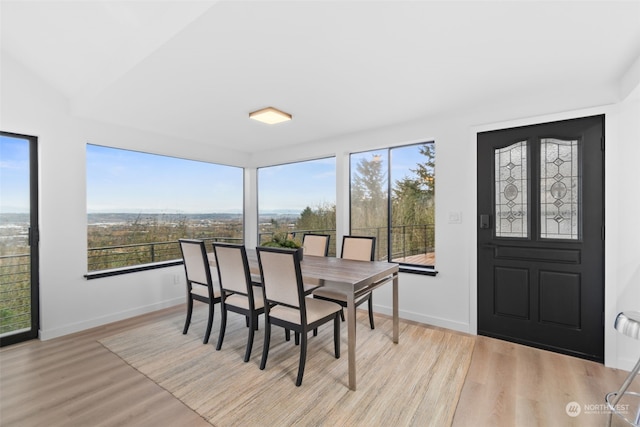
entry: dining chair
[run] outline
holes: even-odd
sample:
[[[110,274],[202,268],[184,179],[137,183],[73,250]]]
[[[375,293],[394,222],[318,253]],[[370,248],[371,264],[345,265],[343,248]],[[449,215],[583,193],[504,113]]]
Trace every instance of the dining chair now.
[[[247,325],[249,329],[244,362],[248,362],[251,354],[254,338],[254,333],[258,328],[258,316],[264,312],[264,300],[261,286],[253,286],[245,246],[225,243],[213,243],[214,254],[216,262],[221,294],[221,325],[216,350],[220,350],[225,336],[227,317],[229,311],[244,315],[248,320]]]
[[[302,241],[302,246],[304,249],[304,255],[319,256],[327,256],[328,254],[330,238],[330,235],[309,233],[304,233]]]
[[[207,326],[203,341],[206,345],[209,339],[213,322],[214,310],[215,303],[221,303],[221,294],[219,289],[214,284],[210,270],[204,241],[193,239],[179,239],[179,242],[183,258],[186,277],[187,295],[187,315],[183,331],[183,335],[187,333],[189,328],[192,316],[194,300],[209,304],[209,310]]]
[[[373,261],[375,258],[375,248],[376,238],[371,236],[344,236],[342,241],[341,258],[346,259],[360,261]],[[328,289],[320,288],[313,291],[313,297],[337,303],[343,307],[347,306],[346,296]],[[373,314],[372,292],[370,291],[355,299],[355,306],[357,307],[365,302],[368,302],[368,307],[369,321],[371,329],[375,329]],[[344,314],[341,310],[340,316],[344,322]]]
[[[260,271],[263,287],[265,314],[265,326],[264,343],[260,369],[265,370],[270,344],[271,326],[276,325],[295,332],[300,338],[300,355],[296,386],[300,386],[302,382],[306,360],[308,332],[332,320],[334,321],[334,348],[335,358],[340,358],[340,324],[339,313],[343,307],[334,303],[305,296],[300,264],[300,252],[287,249],[268,247],[258,247],[257,252]]]
[[[325,257],[328,255],[330,235],[310,233],[304,233],[302,240],[303,255],[318,256]],[[311,294],[313,290],[317,289],[320,285],[319,280],[311,280],[305,279],[305,294],[307,295]]]

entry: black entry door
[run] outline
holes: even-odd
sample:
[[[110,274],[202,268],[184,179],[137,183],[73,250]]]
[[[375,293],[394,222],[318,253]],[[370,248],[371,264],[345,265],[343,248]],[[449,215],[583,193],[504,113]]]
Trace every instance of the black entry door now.
[[[604,305],[604,201],[603,193],[604,115],[488,132],[478,133],[478,334],[489,336],[598,361],[604,361],[603,309]]]

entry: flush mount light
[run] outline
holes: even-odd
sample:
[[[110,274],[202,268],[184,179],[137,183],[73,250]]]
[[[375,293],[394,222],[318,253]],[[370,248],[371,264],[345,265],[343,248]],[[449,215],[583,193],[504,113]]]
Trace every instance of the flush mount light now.
[[[287,121],[292,119],[292,115],[281,111],[275,108],[271,107],[266,108],[249,113],[249,118],[265,123],[270,124],[276,124],[282,122]]]

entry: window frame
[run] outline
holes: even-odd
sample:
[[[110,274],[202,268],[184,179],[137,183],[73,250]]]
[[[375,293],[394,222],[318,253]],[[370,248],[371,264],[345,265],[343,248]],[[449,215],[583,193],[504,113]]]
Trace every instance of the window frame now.
[[[125,274],[133,273],[183,265],[184,261],[180,258],[175,259],[138,264],[128,266],[89,271],[86,264],[87,273],[82,276],[88,280]],[[124,151],[147,155],[156,156],[183,161],[204,163],[209,165],[229,167],[239,169],[241,172],[242,201],[241,205],[242,213],[242,221],[240,227],[242,231],[242,243],[246,240],[245,231],[245,223],[246,219],[245,208],[245,167],[234,166],[225,164],[193,159],[165,154],[160,154],[151,152],[111,146],[87,142],[86,146],[90,145],[104,148]],[[86,251],[88,256],[89,247],[88,244],[88,222],[86,228],[86,238],[87,244]],[[88,217],[89,212],[85,203],[85,215]],[[85,181],[88,175],[85,172]]]
[[[334,192],[334,206],[336,210],[336,223],[330,233],[331,236],[329,244],[329,252],[332,257],[339,247],[336,241],[337,231],[337,209],[338,211],[337,195],[335,192],[337,181],[337,177],[338,159],[336,155],[328,155],[324,156],[301,160],[292,161],[268,165],[260,166],[256,168],[256,224],[256,237],[257,245],[261,245],[261,240],[262,234],[260,230],[260,218],[261,214],[260,209],[260,170],[274,167],[278,167],[297,164],[333,159],[334,161],[334,171],[336,175],[333,186]],[[301,241],[303,234],[297,235],[297,233],[308,231],[312,233],[316,231],[328,231],[323,229],[321,230],[294,230],[295,232],[293,238]]]
[[[387,193],[387,223],[386,227],[387,231],[386,235],[387,241],[387,260],[392,260],[392,222],[393,220],[392,213],[393,197],[392,199],[393,185],[391,180],[392,160],[391,152],[395,149],[400,149],[405,147],[420,146],[430,144],[435,148],[436,143],[434,139],[426,141],[419,142],[359,151],[349,152],[349,173],[348,177],[349,191],[349,233],[351,233],[353,228],[351,210],[352,212],[352,177],[353,172],[352,156],[357,154],[370,153],[378,151],[385,151],[387,155],[387,162],[386,171],[387,183],[386,187]],[[431,276],[436,276],[438,273],[434,265],[424,265],[398,262],[400,272]],[[435,213],[435,195],[434,193],[434,215]],[[436,225],[434,216],[434,234]],[[434,177],[435,175],[435,166],[434,168]]]

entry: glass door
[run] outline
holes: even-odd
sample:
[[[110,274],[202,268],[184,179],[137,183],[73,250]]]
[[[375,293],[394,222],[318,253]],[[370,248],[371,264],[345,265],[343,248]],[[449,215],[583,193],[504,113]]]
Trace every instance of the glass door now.
[[[38,271],[38,244],[37,189],[37,137],[15,134],[0,131],[0,219],[0,347],[38,337],[39,324]]]

